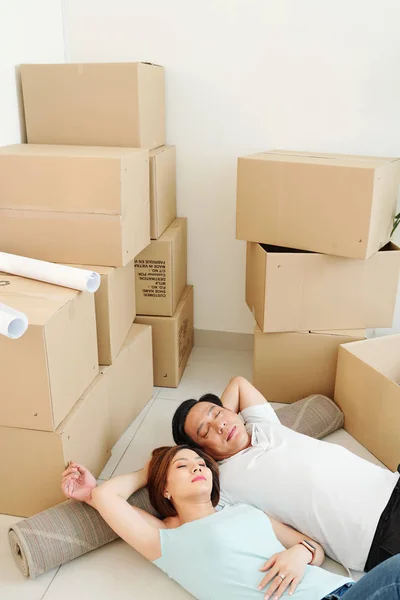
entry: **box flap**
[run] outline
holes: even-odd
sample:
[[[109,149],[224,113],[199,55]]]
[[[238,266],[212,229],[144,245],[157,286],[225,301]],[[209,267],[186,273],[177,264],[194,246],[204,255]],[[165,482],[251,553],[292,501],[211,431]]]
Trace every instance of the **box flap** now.
[[[371,367],[396,383],[400,385],[400,334],[384,336],[378,338],[374,338],[361,341],[353,342],[344,346],[346,350],[354,355]]]
[[[150,158],[155,157],[158,155],[175,148],[175,146],[171,145],[164,145],[150,150],[149,153]]]
[[[246,249],[246,276],[245,299],[249,308],[257,322],[264,328],[266,318],[265,311],[266,289],[266,278],[267,254],[262,246],[248,241]]]
[[[183,221],[187,220],[184,218],[176,218],[158,239],[153,241],[152,243],[167,242],[172,242],[179,236]]]
[[[319,330],[317,331],[313,330],[309,332],[313,334],[328,335],[334,335],[344,337],[342,336],[347,336],[350,338],[356,338],[362,340],[366,338],[366,329],[355,329],[351,330],[324,330],[326,331]]]

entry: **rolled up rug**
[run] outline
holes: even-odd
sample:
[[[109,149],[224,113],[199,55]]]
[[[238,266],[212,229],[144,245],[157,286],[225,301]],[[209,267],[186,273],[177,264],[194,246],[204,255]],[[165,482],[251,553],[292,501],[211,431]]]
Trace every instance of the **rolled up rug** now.
[[[104,545],[114,540],[118,537],[102,518],[98,512],[86,503],[73,500],[68,500],[34,516],[17,522],[9,530],[8,534],[11,550],[17,565],[24,576],[33,579],[42,574]],[[132,495],[128,501],[131,505],[142,509],[153,515],[157,514],[150,503],[147,488],[143,488]]]
[[[98,512],[87,504],[72,500],[68,500],[34,516],[15,523],[9,530],[9,541],[12,554],[22,574],[33,579],[42,574],[104,545],[114,540],[118,537],[102,518]],[[322,395],[314,395],[276,410],[282,424],[299,432],[319,439],[341,427],[343,423],[343,414],[333,401]],[[136,506],[156,516],[156,513],[150,502],[147,489],[143,488],[131,496],[128,501],[132,506]]]

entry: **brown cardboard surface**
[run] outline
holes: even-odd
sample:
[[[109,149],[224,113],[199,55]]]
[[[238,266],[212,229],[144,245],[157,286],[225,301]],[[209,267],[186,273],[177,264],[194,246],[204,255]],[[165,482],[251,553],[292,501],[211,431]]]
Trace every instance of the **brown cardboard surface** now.
[[[184,371],[193,346],[193,286],[186,286],[173,317],[151,316],[137,316],[135,322],[140,324],[151,325],[152,331],[154,378],[154,385],[162,387],[177,387]]]
[[[253,385],[271,402],[291,403],[313,394],[321,394],[333,398],[338,353],[341,344],[365,338],[365,331],[335,332],[322,333],[318,332],[272,333],[262,333],[260,329],[256,327],[254,337]],[[353,337],[355,333],[359,337]]]
[[[135,259],[135,281],[137,314],[144,315],[169,316],[173,315],[187,283],[187,218],[176,218],[158,240],[153,240]]]
[[[150,151],[150,235],[151,239],[158,239],[176,217],[177,212],[176,201],[176,150],[174,146],[164,146]]]
[[[102,148],[21,144],[0,149],[0,237],[3,251],[54,262],[81,264],[99,264],[109,266],[123,266],[150,243],[149,188],[149,162],[148,151],[128,148]]]
[[[393,158],[365,157],[320,154],[316,155],[292,152],[272,151],[239,158],[238,163],[237,194],[237,238],[245,240],[342,256],[366,259],[389,242],[396,207],[400,177],[400,160]]]
[[[389,468],[395,471],[399,463],[400,447],[399,425],[400,421],[400,335],[392,335],[348,344],[340,347],[339,352],[334,399],[345,415],[344,428],[356,439]]]
[[[260,328],[265,332],[312,330],[361,329],[392,326],[395,307],[400,269],[400,249],[392,242],[365,261],[325,255],[248,242],[247,247],[246,280],[246,301]]]
[[[98,373],[98,356],[94,299],[93,295],[36,281],[8,275],[1,275],[0,302],[26,314],[29,322],[28,330],[20,339],[12,340],[0,335],[0,359],[2,379],[2,397],[0,403],[0,425],[50,431],[54,430],[66,416]]]
[[[117,268],[88,265],[77,265],[78,268],[93,270],[101,275],[101,284],[95,295],[95,301],[99,365],[111,365],[120,351],[136,316],[136,307],[134,274],[134,261],[132,260],[124,267]]]
[[[61,473],[70,460],[84,464],[97,478],[111,454],[107,383],[99,374],[66,418],[55,431],[51,432],[0,426],[0,454],[8,460],[2,460],[0,467],[0,478],[8,484],[0,486],[0,513],[27,517],[42,511],[65,500],[60,487]]]
[[[71,144],[89,146],[115,146],[145,148],[154,148],[165,144],[165,87],[163,67],[146,63],[93,63],[91,64],[58,64],[24,65],[20,67],[28,142],[40,144]]]
[[[111,434],[111,445],[115,444],[127,428],[152,397],[153,393],[153,373],[152,340],[151,328],[146,325],[133,324],[122,348],[112,366],[103,369],[103,375],[107,379]]]

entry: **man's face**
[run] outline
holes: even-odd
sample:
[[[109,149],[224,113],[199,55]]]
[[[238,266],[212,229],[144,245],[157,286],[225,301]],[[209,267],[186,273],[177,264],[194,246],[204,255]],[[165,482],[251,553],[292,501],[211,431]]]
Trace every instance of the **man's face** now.
[[[185,431],[195,443],[216,460],[220,460],[228,458],[249,446],[250,438],[240,417],[236,414],[229,410],[208,402],[199,402],[190,410],[185,423]]]

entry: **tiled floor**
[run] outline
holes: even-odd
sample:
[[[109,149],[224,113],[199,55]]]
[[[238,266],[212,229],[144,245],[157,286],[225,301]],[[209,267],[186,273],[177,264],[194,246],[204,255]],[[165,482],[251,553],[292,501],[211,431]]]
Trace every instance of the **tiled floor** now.
[[[121,600],[151,600],[161,598],[182,600],[193,598],[123,542],[119,540],[44,575],[35,580],[27,580],[20,573],[14,563],[8,547],[7,532],[9,525],[18,519],[0,514],[0,598],[6,600],[107,600],[114,598]],[[153,397],[114,447],[112,455],[99,478],[104,479],[140,468],[156,445],[172,444],[170,424],[173,413],[182,400],[191,397],[198,397],[209,390],[219,395],[231,377],[239,374],[251,379],[251,352],[243,351],[208,349],[195,346],[180,385],[178,389],[155,388]],[[345,432],[340,430],[327,438],[329,442],[341,444],[367,459],[377,462],[375,458]],[[343,573],[342,568],[329,559],[325,565],[328,569]]]

